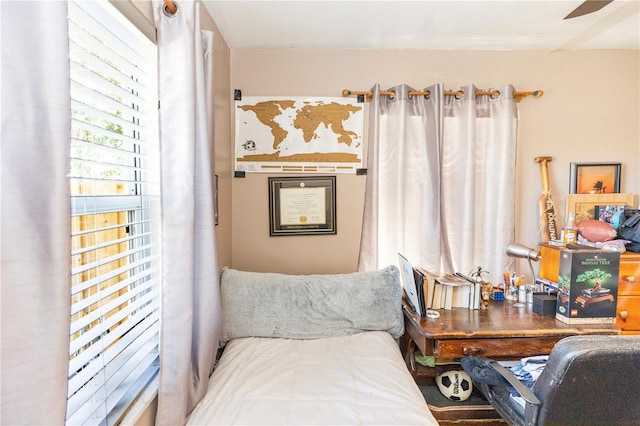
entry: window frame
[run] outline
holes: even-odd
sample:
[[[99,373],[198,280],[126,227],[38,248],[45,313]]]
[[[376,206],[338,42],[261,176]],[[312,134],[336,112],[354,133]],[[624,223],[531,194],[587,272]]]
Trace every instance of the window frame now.
[[[113,270],[114,277],[122,288],[116,290],[119,298],[127,301],[114,309],[124,317],[116,323],[123,324],[129,319],[135,318],[109,346],[96,353],[93,348],[88,355],[96,354],[89,361],[79,361],[83,367],[77,371],[72,368],[73,355],[80,352],[73,342],[79,323],[73,322],[73,293],[79,289],[71,288],[72,303],[70,337],[70,379],[84,369],[93,369],[94,362],[101,372],[91,375],[91,370],[85,375],[92,377],[91,381],[102,375],[99,385],[107,391],[107,395],[92,397],[101,414],[82,420],[82,424],[112,424],[120,422],[149,385],[157,378],[159,367],[159,324],[161,261],[160,251],[161,239],[159,219],[160,215],[159,157],[147,156],[145,142],[151,140],[156,156],[159,156],[159,143],[157,110],[158,94],[156,73],[151,81],[145,81],[149,86],[147,94],[152,93],[145,106],[139,114],[135,112],[142,104],[136,105],[134,100],[138,97],[137,87],[118,94],[129,101],[130,121],[124,120],[117,114],[110,116],[108,112],[102,117],[113,125],[106,128],[96,125],[91,118],[78,116],[76,109],[92,107],[72,95],[72,153],[71,164],[77,165],[86,163],[87,176],[82,175],[82,167],[70,168],[69,182],[72,193],[70,200],[72,222],[77,218],[96,221],[97,215],[119,214],[118,222],[101,229],[86,230],[87,235],[94,233],[94,245],[72,248],[71,257],[74,262],[74,256],[100,250],[112,244],[117,245],[115,259],[123,262],[123,273]],[[142,42],[155,51],[147,68],[157,72],[157,51],[154,41],[145,36],[115,7],[118,2],[73,0],[68,2],[71,14],[73,9],[83,4],[89,17],[94,13],[104,20],[103,26],[120,36],[127,37],[129,42],[135,43]],[[134,337],[131,341],[140,343],[145,348],[143,364],[131,370],[137,372],[133,380],[125,379],[109,391],[109,381],[121,371],[117,367],[111,375],[107,371],[109,367],[104,362],[110,349],[125,341],[128,336]],[[116,137],[118,127],[129,127],[133,131],[121,136],[130,149],[124,152],[124,159],[120,165],[118,160],[102,160],[105,156],[118,155],[120,147],[97,143],[78,137],[74,140],[74,130],[82,126],[90,127],[84,134],[101,137]],[[88,346],[82,345],[80,351],[89,350],[94,342],[104,342],[109,334],[110,327],[102,328],[108,317],[101,312],[102,301],[111,296],[101,297],[90,318],[96,318],[98,325],[89,324],[89,329],[95,326],[98,333]],[[90,191],[97,191],[100,186],[94,182],[122,182],[124,193],[74,194],[74,184]],[[104,274],[98,272],[102,259],[76,269],[76,275],[93,270],[95,277],[88,281],[96,281],[95,287],[109,295],[109,286],[102,288]],[[123,180],[107,176],[96,177],[92,166],[124,170]],[[114,240],[97,243],[97,233],[117,230],[126,236]],[[72,91],[78,89],[76,85],[78,73],[84,71],[71,54]],[[93,395],[88,382],[78,388],[70,385],[69,402],[74,394]],[[77,423],[75,415],[84,405],[81,400],[72,413],[68,406],[67,423]],[[120,356],[120,365],[130,362],[132,358],[123,356],[118,349],[112,360]],[[140,114],[147,114],[147,134],[140,125]],[[70,45],[74,42],[72,32],[79,30],[70,20]],[[85,231],[76,229],[75,236],[72,224],[72,239],[82,236]],[[86,44],[98,45],[101,39],[97,37]],[[136,32],[135,36],[123,35],[122,30]],[[114,59],[98,57],[109,65]],[[133,346],[126,346],[132,354],[138,354]],[[109,401],[109,396],[118,394],[117,401]],[[77,154],[89,146],[89,154]],[[102,8],[108,15],[102,15],[95,8]],[[98,84],[108,86],[107,77]],[[148,321],[151,328],[139,328]],[[141,336],[149,337],[153,340],[139,340]],[[72,267],[70,285],[74,283]],[[87,56],[98,56],[92,50]],[[113,87],[120,85],[112,78]],[[120,309],[124,305],[128,306],[129,311]],[[101,80],[94,75],[86,78]],[[147,180],[152,173],[156,179]],[[137,84],[132,76],[133,86]],[[98,151],[95,158],[89,158]],[[81,384],[86,378],[79,378]]]

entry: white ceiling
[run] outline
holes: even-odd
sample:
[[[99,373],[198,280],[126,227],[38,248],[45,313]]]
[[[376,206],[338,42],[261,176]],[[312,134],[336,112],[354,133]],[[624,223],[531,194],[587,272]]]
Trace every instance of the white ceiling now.
[[[559,0],[463,1],[459,0],[439,1],[376,1],[366,0],[352,1],[308,0],[286,1],[202,0],[232,49],[260,48],[393,49],[432,49],[509,50],[640,49],[640,0],[616,0],[597,12],[568,20],[562,19],[578,6],[583,0]]]

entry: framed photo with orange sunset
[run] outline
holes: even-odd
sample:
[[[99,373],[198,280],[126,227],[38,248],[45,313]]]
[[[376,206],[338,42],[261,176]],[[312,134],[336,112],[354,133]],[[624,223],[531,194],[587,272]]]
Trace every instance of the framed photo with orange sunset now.
[[[620,185],[621,163],[577,163],[571,162],[571,168],[569,194],[607,194],[620,193]]]

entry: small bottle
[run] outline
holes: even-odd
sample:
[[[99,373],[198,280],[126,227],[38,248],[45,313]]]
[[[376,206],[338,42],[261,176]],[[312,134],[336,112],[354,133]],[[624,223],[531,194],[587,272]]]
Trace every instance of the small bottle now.
[[[570,212],[566,223],[563,229],[563,240],[564,244],[569,244],[577,242],[577,232],[575,228],[575,216],[574,212]]]

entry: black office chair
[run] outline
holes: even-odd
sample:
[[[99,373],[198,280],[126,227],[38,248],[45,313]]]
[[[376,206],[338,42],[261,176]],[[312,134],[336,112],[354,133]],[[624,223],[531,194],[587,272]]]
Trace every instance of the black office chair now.
[[[555,345],[542,372],[531,389],[518,381],[511,371],[492,360],[467,356],[461,360],[462,367],[469,373],[477,387],[502,418],[512,425],[640,425],[640,336],[574,336],[563,339]],[[510,389],[515,389],[525,401],[524,407],[511,397]]]

